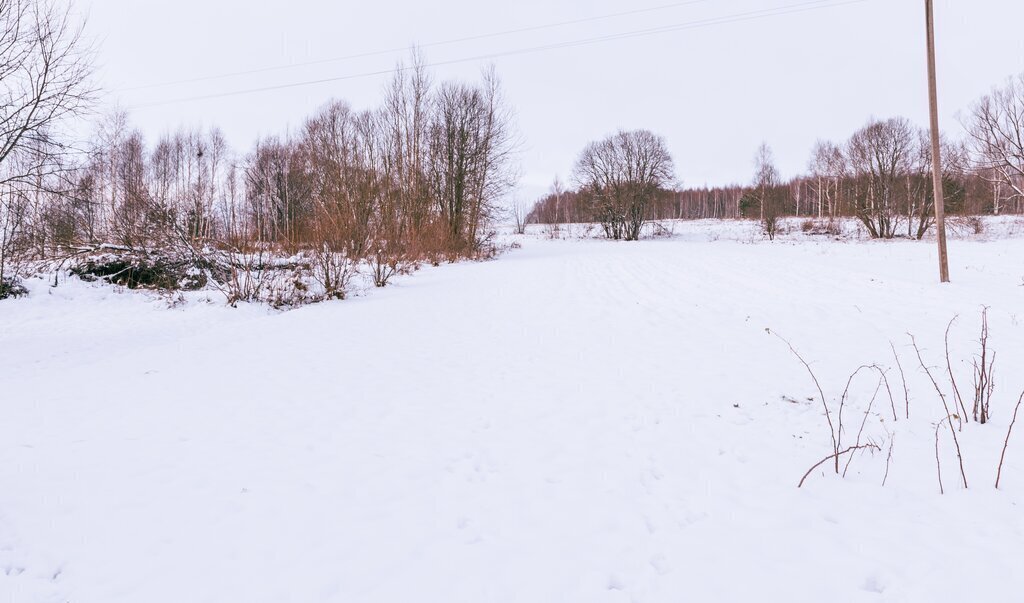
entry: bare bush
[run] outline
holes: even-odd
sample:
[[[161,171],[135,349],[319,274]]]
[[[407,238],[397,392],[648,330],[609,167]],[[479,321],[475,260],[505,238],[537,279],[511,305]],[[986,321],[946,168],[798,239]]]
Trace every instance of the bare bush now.
[[[978,216],[968,215],[970,216],[953,216],[947,222],[948,227],[954,232],[962,234],[980,235],[985,232],[985,222]]]
[[[393,246],[389,246],[387,241],[382,241],[371,246],[371,250],[367,257],[374,285],[379,288],[387,286],[393,276],[408,273],[415,265],[415,261],[411,259],[400,249]]]
[[[885,426],[884,419],[873,409],[883,391],[888,396],[893,420],[898,421],[894,398],[888,378],[888,371],[877,365],[862,365],[850,375],[842,392],[834,403],[829,402],[817,377],[809,364],[786,339],[774,334],[785,344],[804,367],[816,387],[833,444],[830,453],[810,467],[797,486],[802,487],[813,472],[828,462],[834,472],[845,477],[856,453],[860,451],[880,452],[888,440],[888,448],[882,485],[888,481],[896,434]],[[946,489],[943,467],[943,431],[949,434],[957,459],[961,485],[965,490],[968,486],[964,459],[959,432],[964,429],[966,418],[954,399],[953,404],[935,376],[934,368],[926,365],[922,351],[913,335],[909,335],[911,346],[916,354],[920,368],[931,384],[942,405],[943,415],[933,425],[936,475],[940,493],[944,494]],[[980,349],[972,364],[975,377],[975,422],[985,425],[991,418],[989,407],[994,389],[991,379],[994,355],[988,343],[989,335],[987,312],[983,309],[981,332],[979,343]],[[851,386],[862,372],[875,374],[877,378],[873,392],[864,407],[853,443],[848,443],[847,410],[851,396]],[[999,487],[1010,439],[1024,398],[1022,392],[1013,410],[997,465],[995,487]],[[905,416],[909,418],[910,397],[899,356],[894,345],[890,342],[892,353],[903,380],[905,404]],[[948,345],[950,328],[956,317],[947,326],[945,334],[947,369],[950,373],[951,389],[956,391]],[[877,416],[885,436],[871,435],[867,428],[870,416]],[[845,465],[841,466],[840,459],[845,459]]]
[[[257,302],[283,298],[280,291],[282,288],[280,270],[275,264],[275,258],[266,245],[256,245],[233,250],[230,254],[230,267],[227,278],[219,287],[227,299],[227,303],[234,307],[240,302]]]
[[[518,200],[514,200],[512,206],[511,212],[514,220],[514,225],[515,233],[524,236],[528,222],[528,208],[523,203]]]
[[[312,278],[321,286],[323,298],[341,300],[347,297],[351,282],[358,273],[358,266],[348,255],[345,250],[333,250],[325,243],[322,247],[312,249]]]
[[[980,350],[979,357],[974,360],[973,364],[974,386],[974,400],[972,416],[974,420],[982,424],[987,423],[990,415],[990,405],[995,385],[994,374],[995,352],[989,350],[988,341],[989,337],[988,318],[988,308],[983,308],[981,331],[979,340]]]
[[[990,417],[990,405],[996,384],[994,376],[994,370],[996,354],[989,344],[988,307],[982,307],[980,333],[978,341],[979,349],[978,354],[971,360],[973,383],[973,390],[970,390],[973,396],[971,416],[973,420],[982,424],[987,423]],[[949,338],[950,330],[958,317],[954,317],[948,324],[945,335],[946,366],[953,393],[963,417],[967,416],[968,412],[953,371],[949,348]]]
[[[895,421],[895,405],[886,375],[886,371],[877,365],[861,365],[848,377],[845,387],[840,395],[836,410],[832,409],[819,381],[810,365],[799,353],[790,342],[778,334],[767,331],[785,344],[806,370],[818,392],[829,430],[832,443],[832,450],[830,454],[810,468],[800,481],[797,487],[802,487],[808,476],[816,469],[828,461],[832,461],[834,472],[845,477],[852,460],[852,454],[861,450],[880,451],[880,446],[875,442],[861,443],[869,416],[883,384],[885,385]],[[843,439],[846,432],[844,421],[844,414],[850,395],[851,388],[858,375],[864,371],[876,373],[879,377],[874,393],[865,408],[863,417],[853,445],[843,448]],[[841,472],[840,468],[840,459],[847,454],[851,455]]]
[[[955,447],[958,460],[962,484],[965,490],[968,486],[962,454],[957,433],[952,424],[953,418],[962,422],[962,417],[956,413],[951,412],[945,396],[924,360],[914,337],[910,335],[911,341],[922,369],[926,374],[931,382],[943,406],[945,413],[944,418],[936,425],[936,461],[939,474],[939,480],[940,492],[944,493],[941,478],[941,468],[938,455],[938,431],[944,421],[947,424]]]

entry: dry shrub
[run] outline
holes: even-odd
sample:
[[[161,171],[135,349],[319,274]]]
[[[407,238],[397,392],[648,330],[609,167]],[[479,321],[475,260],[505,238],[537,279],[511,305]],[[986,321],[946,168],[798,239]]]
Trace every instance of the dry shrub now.
[[[674,223],[671,228],[667,227],[661,222],[653,222],[651,230],[651,236],[655,238],[669,238],[674,236]]]
[[[415,262],[409,259],[401,246],[390,245],[385,241],[372,245],[366,261],[369,266],[374,285],[379,288],[385,287],[393,276],[410,272]]]
[[[345,251],[338,251],[333,249],[326,243],[309,251],[310,261],[309,275],[320,286],[322,299],[330,299],[341,300],[347,297],[352,279],[358,274],[358,267],[357,262],[353,261]],[[301,277],[297,282],[301,282]]]
[[[961,236],[966,235],[982,235],[985,231],[985,225],[984,220],[980,217],[973,214],[968,216],[950,216],[947,220],[947,227],[955,233]]]
[[[884,385],[889,399],[893,420],[897,420],[894,400],[887,376],[887,371],[876,364],[859,366],[848,378],[845,387],[837,401],[830,405],[819,380],[810,365],[788,340],[768,329],[767,332],[774,335],[788,347],[790,351],[803,366],[810,377],[818,393],[830,433],[832,449],[829,454],[810,468],[799,481],[798,488],[802,486],[813,471],[827,462],[832,461],[834,472],[845,477],[852,462],[854,453],[865,450],[875,452],[882,450],[880,445],[872,440],[862,441],[869,416]],[[851,388],[855,380],[861,373],[878,374],[878,382],[865,410],[853,444],[844,446],[843,439],[847,432],[844,422],[844,413],[849,401]],[[844,467],[840,470],[840,459],[850,454]]]
[[[801,230],[804,234],[816,236],[839,236],[842,234],[841,223],[837,220],[831,218],[827,220],[813,219],[808,219],[803,221],[800,226]]]

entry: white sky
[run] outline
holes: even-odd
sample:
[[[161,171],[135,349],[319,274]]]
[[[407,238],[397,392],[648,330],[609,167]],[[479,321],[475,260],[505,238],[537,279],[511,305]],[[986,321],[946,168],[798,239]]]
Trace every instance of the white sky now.
[[[648,128],[664,136],[672,149],[680,182],[688,186],[749,181],[754,150],[763,139],[772,145],[784,175],[803,171],[816,138],[844,139],[872,116],[905,115],[921,125],[927,124],[923,0],[867,0],[857,3],[601,43],[450,64],[433,68],[436,78],[475,79],[483,65],[493,61],[516,111],[523,143],[521,196],[529,199],[544,191],[556,173],[566,179],[583,144],[621,128]],[[808,3],[804,0],[708,0],[669,8],[674,0],[519,0],[511,3],[470,0],[403,1],[255,0],[75,0],[89,15],[88,32],[97,42],[101,84],[150,139],[179,126],[220,126],[238,152],[247,152],[258,135],[285,133],[330,98],[346,99],[359,109],[376,105],[387,76],[366,77],[222,98],[139,107],[163,101],[384,70],[408,53],[402,51],[234,77],[134,90],[125,88],[359,54],[661,6],[658,10],[563,26],[424,48],[428,61],[434,63]],[[936,0],[943,130],[959,136],[956,113],[1010,75],[1024,71],[1024,3],[1020,0]]]

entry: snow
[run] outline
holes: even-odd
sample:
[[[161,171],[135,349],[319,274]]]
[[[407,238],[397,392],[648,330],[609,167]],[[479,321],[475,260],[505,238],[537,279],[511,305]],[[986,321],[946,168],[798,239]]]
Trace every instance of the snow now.
[[[0,302],[0,601],[96,603],[266,601],[402,602],[935,601],[1016,601],[1024,588],[1024,425],[1010,443],[1000,491],[992,487],[1012,407],[1024,386],[1024,239],[1009,235],[951,241],[953,284],[939,286],[932,243],[835,241],[793,233],[774,243],[762,242],[748,222],[675,224],[675,237],[632,243],[546,239],[540,230],[514,239],[521,245],[493,261],[428,268],[384,290],[282,313],[259,306],[226,307],[215,295],[195,294],[172,308],[162,298],[71,280],[55,288],[33,279],[30,297]],[[798,490],[797,481],[833,446],[820,402],[805,369],[773,333],[786,337],[811,364],[834,408],[848,375],[864,363],[890,369],[898,420],[893,420],[888,397],[877,398],[864,430],[883,450],[855,456],[845,480],[820,468]],[[942,335],[955,314],[949,342],[961,390],[968,390],[982,307],[987,305],[998,374],[992,421],[984,426],[966,422],[959,435],[969,487],[963,490],[948,428],[939,431],[944,496],[936,483],[935,426],[946,414],[908,344],[912,332],[943,388],[948,390]],[[852,444],[878,377],[865,377],[851,388],[844,441]],[[889,342],[900,354],[910,394],[908,418]],[[890,435],[895,434],[891,466],[883,486]],[[1001,222],[1004,234],[1018,231],[1013,220]]]

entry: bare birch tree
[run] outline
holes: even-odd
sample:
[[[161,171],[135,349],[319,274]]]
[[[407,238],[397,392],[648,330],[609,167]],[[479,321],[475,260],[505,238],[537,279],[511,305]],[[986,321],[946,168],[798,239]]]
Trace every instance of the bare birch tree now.
[[[994,212],[998,214],[1001,204],[1024,200],[1024,73],[1012,78],[1003,86],[995,89],[975,103],[965,124],[983,176],[994,184],[995,195]]]
[[[759,213],[759,218],[766,235],[772,240],[777,236],[784,207],[784,193],[780,174],[775,165],[773,152],[766,142],[762,144],[755,155],[755,174],[753,186],[750,192],[757,204]]]

